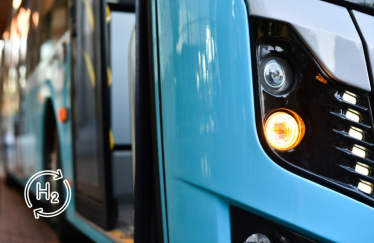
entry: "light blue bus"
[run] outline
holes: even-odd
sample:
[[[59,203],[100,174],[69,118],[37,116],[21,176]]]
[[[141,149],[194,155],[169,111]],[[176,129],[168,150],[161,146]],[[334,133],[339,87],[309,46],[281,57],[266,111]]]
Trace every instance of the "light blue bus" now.
[[[69,224],[95,242],[242,242],[283,243],[324,242],[372,242],[374,208],[373,177],[374,159],[373,87],[374,51],[374,2],[369,0],[139,0],[135,2],[127,0],[107,1],[79,0],[34,1],[30,0],[12,16],[30,21],[26,37],[11,24],[5,45],[1,73],[3,84],[2,128],[6,152],[7,177],[23,186],[34,173],[47,169],[61,170],[72,186],[72,200],[64,215],[52,221],[63,240],[74,242],[69,236]],[[63,192],[59,183],[47,178],[55,190]]]

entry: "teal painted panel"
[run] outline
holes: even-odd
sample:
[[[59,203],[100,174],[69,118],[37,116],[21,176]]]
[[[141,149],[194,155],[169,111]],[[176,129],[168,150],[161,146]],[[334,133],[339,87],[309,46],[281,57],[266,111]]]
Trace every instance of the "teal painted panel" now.
[[[164,160],[169,241],[181,243],[186,242],[229,242],[230,235],[229,205],[235,205],[286,226],[307,236],[326,242],[370,242],[374,228],[371,220],[374,216],[373,208],[287,171],[272,161],[264,151],[259,141],[256,129],[254,96],[249,33],[248,14],[243,0],[157,0],[159,60],[162,111],[161,115],[163,128]]]

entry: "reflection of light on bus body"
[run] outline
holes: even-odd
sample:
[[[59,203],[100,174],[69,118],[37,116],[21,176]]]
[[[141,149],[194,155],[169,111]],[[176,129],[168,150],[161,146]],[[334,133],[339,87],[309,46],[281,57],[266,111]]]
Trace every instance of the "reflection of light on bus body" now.
[[[44,102],[46,98],[50,97],[51,93],[50,95],[50,91],[48,87],[46,86],[42,86],[39,90],[38,98],[38,102],[41,104],[44,104]]]

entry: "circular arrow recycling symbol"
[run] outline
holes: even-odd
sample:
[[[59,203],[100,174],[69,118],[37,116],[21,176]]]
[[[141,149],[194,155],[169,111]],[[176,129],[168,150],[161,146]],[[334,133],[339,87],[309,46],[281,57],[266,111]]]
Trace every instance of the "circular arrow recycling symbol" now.
[[[41,171],[33,175],[28,181],[25,188],[24,193],[24,197],[27,205],[30,209],[32,206],[32,204],[29,197],[29,192],[31,185],[35,179],[36,179],[41,176],[49,175],[53,175],[53,180],[59,180],[63,178],[62,172],[59,168],[57,171],[47,170]],[[63,206],[54,212],[43,212],[43,208],[38,208],[33,210],[35,218],[36,219],[37,219],[41,216],[42,217],[53,217],[58,215],[62,213],[68,206],[70,202],[71,196],[71,189],[69,184],[66,178],[63,182],[67,190],[67,196],[63,205]]]

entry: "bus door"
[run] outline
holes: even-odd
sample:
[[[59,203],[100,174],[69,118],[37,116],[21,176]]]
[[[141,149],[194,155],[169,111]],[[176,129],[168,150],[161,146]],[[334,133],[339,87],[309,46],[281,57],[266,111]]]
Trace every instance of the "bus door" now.
[[[103,84],[106,76],[101,68],[102,60],[101,46],[102,40],[102,30],[100,26],[100,12],[101,6],[99,1],[84,0],[86,1],[76,1],[75,9],[76,13],[76,19],[74,20],[75,28],[73,35],[74,45],[73,49],[74,55],[73,67],[74,75],[72,88],[73,130],[73,142],[74,164],[76,211],[82,216],[105,229],[113,227],[114,215],[110,215],[110,208],[114,206],[115,202],[111,192],[111,181],[107,180],[106,175],[111,172],[108,167],[110,163],[110,157],[108,156],[109,146],[109,126],[108,122],[105,118],[106,97],[102,89],[108,89]]]
[[[130,117],[130,104],[128,75],[128,57],[131,36],[135,23],[135,4],[128,1],[117,1],[113,4],[109,1],[80,0],[75,2],[72,9],[73,43],[73,55],[72,68],[74,72],[72,90],[73,141],[76,211],[80,216],[105,230],[117,229],[122,233],[132,234],[133,208],[132,204],[133,192],[133,168],[132,163]]]

